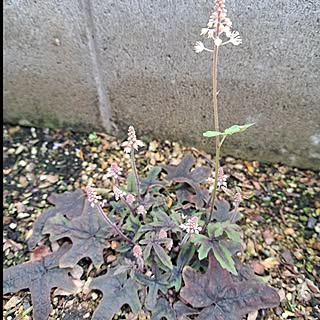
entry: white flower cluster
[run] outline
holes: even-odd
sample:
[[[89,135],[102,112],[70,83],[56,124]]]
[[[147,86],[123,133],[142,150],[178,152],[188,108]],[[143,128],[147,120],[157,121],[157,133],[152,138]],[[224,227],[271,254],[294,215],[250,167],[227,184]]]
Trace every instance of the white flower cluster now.
[[[215,46],[219,46],[224,45],[228,43],[232,43],[234,45],[238,45],[242,43],[242,40],[240,36],[238,31],[231,31],[232,24],[231,20],[226,17],[225,0],[216,0],[213,13],[210,17],[206,28],[202,28],[200,35],[202,36],[206,35],[214,41]],[[207,51],[211,52],[214,50],[207,49],[201,41],[197,41],[194,48],[197,54],[203,51]],[[228,40],[223,42],[220,36],[224,33]]]

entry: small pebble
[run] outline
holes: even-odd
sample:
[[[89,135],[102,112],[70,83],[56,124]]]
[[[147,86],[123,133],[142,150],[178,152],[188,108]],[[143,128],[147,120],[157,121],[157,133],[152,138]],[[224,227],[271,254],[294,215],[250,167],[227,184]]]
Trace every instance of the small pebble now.
[[[25,167],[27,164],[28,163],[24,160],[20,160],[18,164],[20,165],[18,166]]]
[[[20,212],[17,216],[18,219],[23,219],[31,216],[29,215],[31,214],[24,212]]]
[[[9,226],[9,228],[13,230],[16,229],[17,225],[16,223],[10,223]]]

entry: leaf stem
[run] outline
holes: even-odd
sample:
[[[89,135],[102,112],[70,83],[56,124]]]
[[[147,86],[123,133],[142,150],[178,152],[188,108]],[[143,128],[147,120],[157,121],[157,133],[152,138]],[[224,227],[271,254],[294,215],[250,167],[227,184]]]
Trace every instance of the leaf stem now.
[[[217,95],[217,72],[218,50],[218,46],[214,45],[213,60],[213,101],[214,121],[215,131],[219,131],[219,120],[218,116]],[[205,225],[204,226],[203,230],[205,230],[207,226],[207,225],[212,219],[213,212],[214,208],[214,204],[216,196],[217,191],[218,179],[219,159],[220,155],[220,138],[218,134],[216,137],[216,145],[215,150],[216,148],[215,161],[215,177],[214,188],[211,199],[210,208],[210,213]]]
[[[100,213],[104,219],[116,232],[119,236],[130,243],[135,244],[135,242],[127,237],[123,233],[116,224],[112,222],[109,218],[104,212],[99,204],[96,205]]]
[[[138,200],[140,204],[141,202],[140,187],[140,183],[138,177],[138,175],[136,165],[134,154],[134,150],[132,146],[131,151],[131,163],[134,174],[136,184],[137,194]]]

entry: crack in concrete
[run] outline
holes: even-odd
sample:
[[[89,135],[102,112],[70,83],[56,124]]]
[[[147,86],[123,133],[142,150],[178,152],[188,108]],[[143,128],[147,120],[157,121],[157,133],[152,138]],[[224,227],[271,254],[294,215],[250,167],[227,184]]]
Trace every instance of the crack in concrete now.
[[[107,132],[111,132],[112,127],[111,120],[111,109],[110,104],[109,97],[104,84],[103,80],[103,76],[101,72],[101,66],[99,58],[98,50],[95,38],[95,31],[94,20],[90,1],[85,0],[81,0],[82,7],[84,12],[86,25],[86,30],[88,41],[89,50],[92,61],[93,73],[96,85],[99,100],[98,105],[100,120],[102,126]]]

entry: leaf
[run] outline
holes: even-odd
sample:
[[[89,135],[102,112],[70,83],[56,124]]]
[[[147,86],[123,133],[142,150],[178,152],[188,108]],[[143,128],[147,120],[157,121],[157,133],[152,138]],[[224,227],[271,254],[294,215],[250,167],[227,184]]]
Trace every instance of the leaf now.
[[[207,131],[203,133],[203,136],[208,137],[214,137],[224,135],[223,133],[216,131]]]
[[[153,248],[155,253],[160,260],[163,265],[167,267],[171,270],[173,267],[171,260],[171,258],[167,255],[165,251],[160,245],[160,244],[155,243],[154,245],[153,243]]]
[[[241,132],[245,131],[247,129],[255,124],[256,123],[250,123],[252,124],[241,125],[243,126],[238,125],[234,125],[226,129],[225,128],[224,135],[230,135]]]
[[[198,167],[191,170],[194,163],[194,159],[192,155],[188,153],[181,161],[178,165],[162,165],[161,167],[167,172],[166,180],[172,183],[184,183],[188,185],[192,188],[194,192],[190,192],[184,185],[184,192],[183,197],[189,200],[193,201],[198,209],[202,207],[204,202],[208,201],[207,195],[200,187],[200,183],[209,177],[211,171],[209,167]],[[186,192],[194,196],[189,196],[191,197],[185,195]],[[179,196],[182,196],[181,192]],[[192,194],[195,193],[195,195]]]
[[[85,257],[89,257],[97,268],[104,262],[103,255],[103,251],[106,247],[106,240],[112,236],[115,232],[111,226],[104,220],[97,206],[92,207],[88,201],[86,200],[82,209],[82,215],[70,220],[59,214],[51,218],[47,221],[43,230],[43,234],[50,234],[50,241],[58,240],[67,237],[72,241],[72,248],[60,259],[60,267],[73,267],[80,260]]]
[[[196,273],[191,267],[186,266],[183,271],[183,278],[185,285],[180,292],[182,299],[188,303],[194,308],[204,308],[199,315],[198,320],[221,320],[225,319],[232,320],[241,320],[243,316],[258,309],[275,307],[279,305],[280,299],[276,290],[264,284],[253,281],[248,281],[234,282],[229,272],[222,268],[214,256],[210,253],[209,260],[208,270],[204,274]]]
[[[150,188],[155,186],[162,187],[165,185],[163,181],[157,180],[157,178],[162,169],[161,168],[156,166],[157,167],[153,167],[149,172],[146,178],[140,177],[139,178],[140,186],[140,190],[141,194],[142,194],[146,193],[149,189]]]
[[[195,247],[189,243],[185,244],[180,250],[178,255],[177,260],[176,266],[174,266],[169,280],[170,282],[170,287],[174,286],[176,292],[180,292],[179,291],[181,287],[182,277],[182,270],[186,264],[187,265],[190,262],[194,255],[195,251]]]
[[[49,209],[41,213],[41,214],[34,223],[32,230],[32,235],[28,242],[28,247],[30,251],[35,248],[37,244],[41,241],[42,237],[42,231],[45,224],[48,219],[55,216],[59,213],[70,219],[77,216],[81,216],[84,203],[86,198],[82,190],[77,190],[72,192],[66,192],[62,194],[58,194],[54,193],[49,196],[48,200],[50,203],[55,205],[55,207]]]
[[[137,314],[141,308],[138,292],[140,287],[135,281],[131,279],[127,279],[126,273],[122,273],[114,275],[113,271],[109,271],[108,273],[102,276],[94,278],[91,282],[89,286],[90,289],[96,289],[102,292],[103,297],[94,313],[93,312],[92,320],[111,320],[116,313],[120,310],[123,305],[127,304],[130,306],[133,313]]]
[[[228,249],[226,245],[226,241],[219,241],[214,238],[209,238],[203,235],[199,234],[195,234],[193,240],[191,241],[200,244],[200,246],[198,249],[198,254],[199,260],[203,260],[203,259],[207,258],[208,254],[212,251],[222,267],[226,269],[233,274],[238,275],[235,267],[235,263],[232,257],[232,253]]]
[[[241,235],[242,231],[240,226],[231,222],[227,220],[227,221],[223,222],[219,222],[211,223],[208,226],[208,232],[210,236],[211,237],[215,237],[217,238],[221,236],[225,233],[229,239],[240,243],[241,241]]]
[[[198,210],[202,208],[203,206],[203,201],[207,202],[209,198],[209,193],[207,189],[201,189],[199,188],[197,193],[194,193],[192,188],[186,183],[183,183],[176,192],[177,198],[180,203],[185,203],[183,202],[191,203],[195,204],[195,205]]]
[[[167,273],[165,273],[161,274],[158,269],[157,267],[156,270],[153,270],[154,275],[151,277],[145,275],[140,273],[135,273],[135,277],[137,281],[144,285],[148,287],[148,294],[146,300],[146,307],[150,310],[151,310],[156,307],[157,301],[158,292],[159,290],[166,295],[167,291],[168,279],[171,276]]]
[[[224,200],[217,200],[214,205],[216,209],[216,210],[213,211],[213,220],[219,221],[220,222],[224,222],[229,220],[231,216],[233,211],[229,212],[230,210],[230,203]],[[235,222],[239,221],[241,218],[240,213],[237,213],[236,217],[234,221]]]
[[[127,178],[127,192],[130,193],[136,193],[137,191],[136,187],[136,183],[134,173],[132,170],[128,175]]]
[[[12,293],[29,288],[31,292],[31,296],[33,308],[33,320],[42,320],[47,319],[52,309],[50,302],[50,292],[52,288],[58,287],[70,292],[75,292],[77,288],[69,274],[72,270],[71,268],[61,269],[58,266],[61,256],[67,252],[70,248],[70,244],[65,244],[59,248],[59,250],[49,255],[45,256],[40,260],[33,262],[29,262],[14,266],[4,270],[3,295],[10,292]]]
[[[176,320],[176,317],[175,312],[167,300],[163,298],[160,298],[157,302],[157,303],[154,309],[151,310],[152,312],[151,320],[163,320],[163,318],[166,318],[168,320]]]

